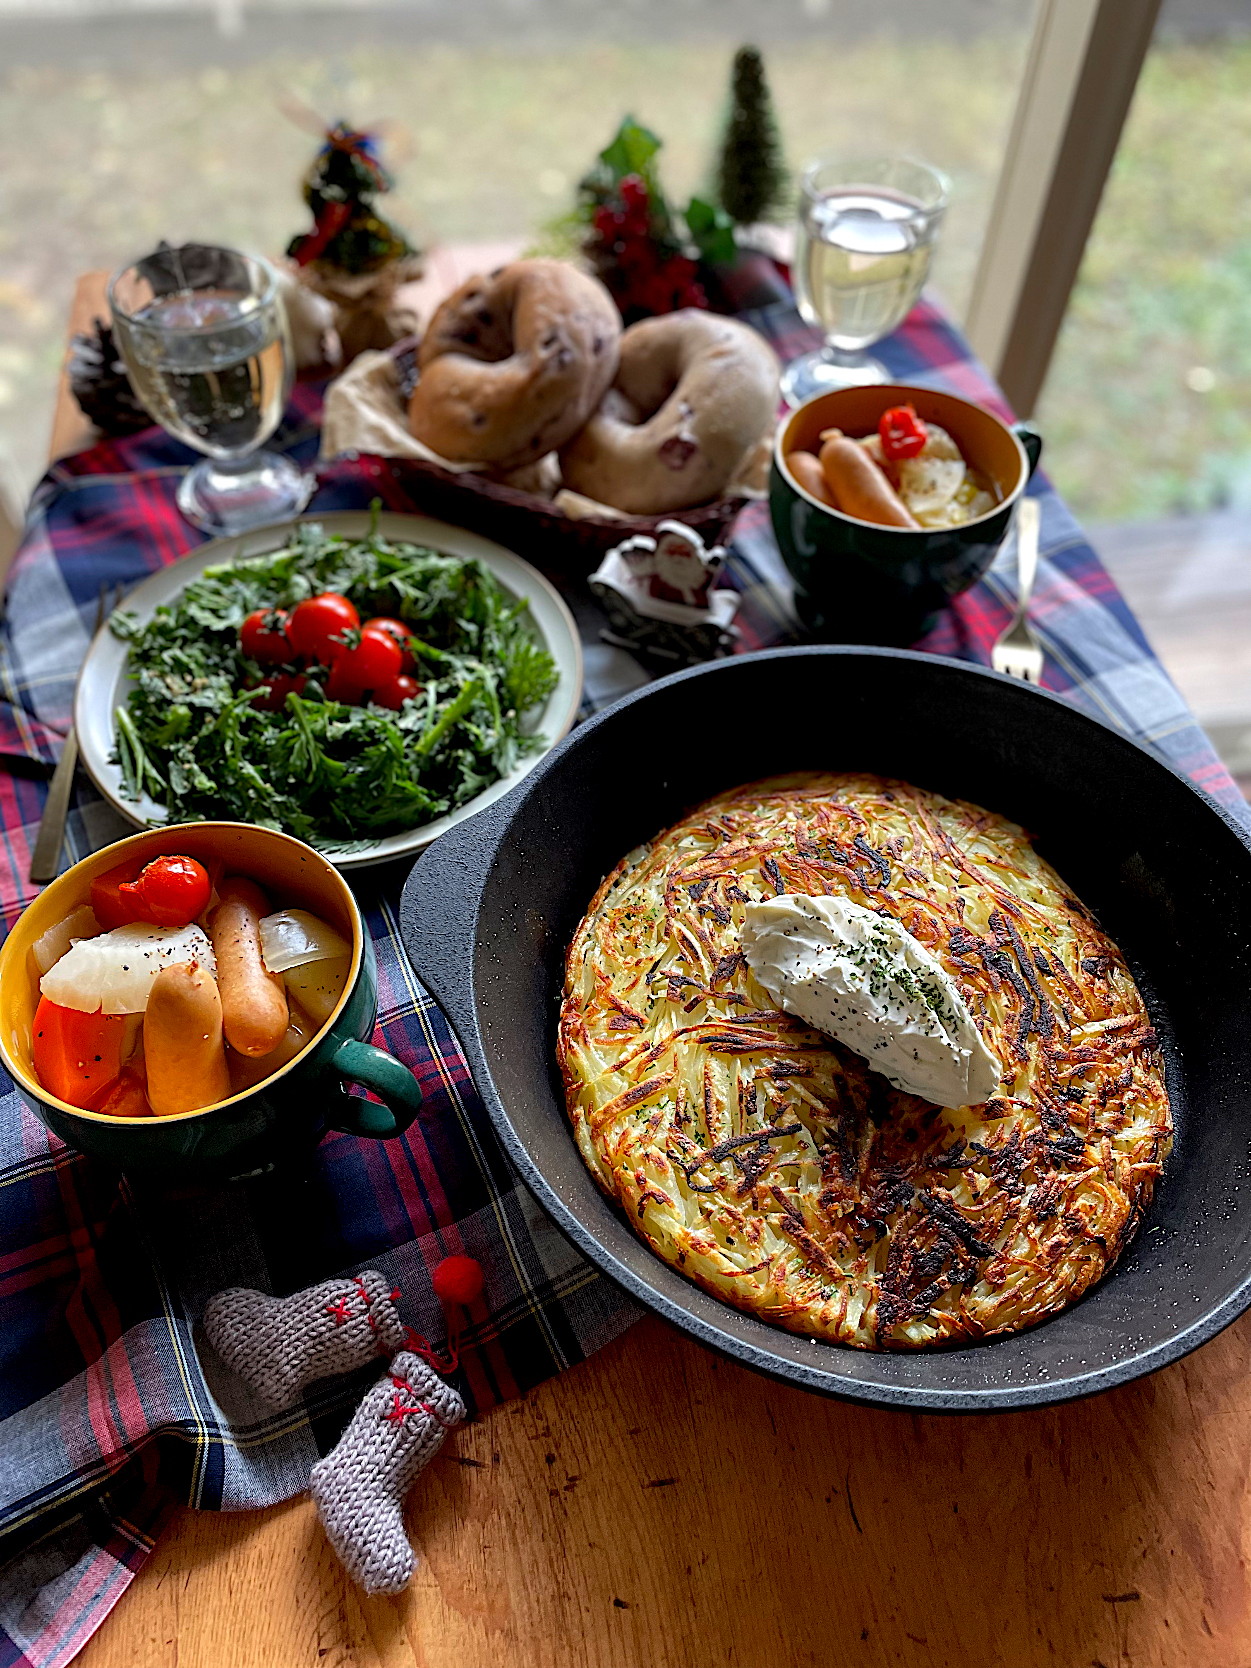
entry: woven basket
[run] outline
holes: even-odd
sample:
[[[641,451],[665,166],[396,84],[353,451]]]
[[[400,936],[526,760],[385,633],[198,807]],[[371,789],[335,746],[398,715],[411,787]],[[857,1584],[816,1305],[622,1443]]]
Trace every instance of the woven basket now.
[[[540,566],[581,574],[594,569],[610,548],[635,535],[654,535],[661,521],[678,520],[698,533],[708,547],[723,542],[731,524],[748,499],[742,495],[721,498],[706,504],[652,516],[572,518],[556,508],[551,500],[469,472],[451,470],[422,459],[396,458],[388,460],[396,479],[407,489],[416,510],[487,536]],[[417,338],[406,338],[389,350],[396,361],[402,397],[407,400],[414,382]]]

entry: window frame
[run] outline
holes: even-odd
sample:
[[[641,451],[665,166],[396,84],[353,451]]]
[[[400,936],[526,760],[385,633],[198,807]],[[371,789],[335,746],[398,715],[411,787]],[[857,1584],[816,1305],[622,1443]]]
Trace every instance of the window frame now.
[[[1039,397],[1154,28],[1161,0],[1039,0],[1030,50],[965,319],[965,331],[976,352],[988,364],[1017,414],[1030,415]]]

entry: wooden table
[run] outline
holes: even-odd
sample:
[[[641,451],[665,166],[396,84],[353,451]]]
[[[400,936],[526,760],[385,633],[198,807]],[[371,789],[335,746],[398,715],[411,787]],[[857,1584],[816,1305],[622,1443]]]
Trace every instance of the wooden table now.
[[[412,1586],[401,1598],[368,1600],[343,1575],[306,1500],[238,1516],[181,1512],[116,1610],[78,1659],[82,1668],[573,1668],[799,1668],[888,1668],[1250,1668],[1251,1603],[1245,1558],[1251,1522],[1251,1314],[1195,1355],[1145,1381],[1060,1410],[958,1420],[863,1411],[778,1386],[717,1358],[650,1317],[585,1364],[455,1434],[412,1494],[408,1523],[420,1560]],[[90,435],[63,390],[53,445],[71,451]],[[75,303],[76,328],[101,304],[100,274],[88,276]],[[444,259],[435,274],[451,282],[464,262]]]

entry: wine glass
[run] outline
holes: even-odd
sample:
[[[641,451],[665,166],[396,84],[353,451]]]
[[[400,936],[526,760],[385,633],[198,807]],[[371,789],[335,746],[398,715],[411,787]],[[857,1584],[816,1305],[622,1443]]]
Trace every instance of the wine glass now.
[[[212,534],[232,534],[292,516],[305,507],[316,483],[287,457],[261,448],[280,423],[293,380],[294,362],[287,319],[273,269],[262,259],[222,247],[190,244],[161,248],[115,274],[107,289],[116,338],[137,397],[155,421],[174,436],[207,456],[186,473],[177,493],[178,508],[192,524]]]
[[[931,251],[948,201],[950,182],[939,170],[907,159],[822,156],[808,165],[802,176],[793,278],[798,308],[805,322],[826,332],[825,346],[790,361],[782,377],[782,393],[792,407],[820,392],[889,380],[886,368],[863,351],[896,329],[914,305],[929,270]]]

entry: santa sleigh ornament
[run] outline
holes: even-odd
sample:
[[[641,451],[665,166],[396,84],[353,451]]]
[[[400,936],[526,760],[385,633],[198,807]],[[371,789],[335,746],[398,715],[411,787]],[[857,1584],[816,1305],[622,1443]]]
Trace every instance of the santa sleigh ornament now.
[[[676,520],[660,522],[656,536],[634,536],[609,550],[597,571],[589,577],[589,586],[609,618],[609,629],[601,634],[606,641],[640,655],[679,665],[702,661],[730,651],[737,635],[732,621],[741,599],[734,590],[711,588],[727,554],[722,546],[706,549],[700,535]]]

